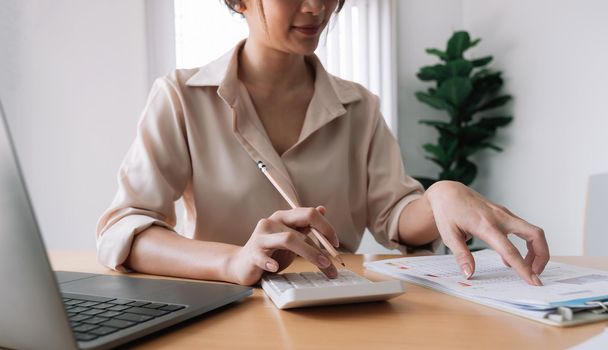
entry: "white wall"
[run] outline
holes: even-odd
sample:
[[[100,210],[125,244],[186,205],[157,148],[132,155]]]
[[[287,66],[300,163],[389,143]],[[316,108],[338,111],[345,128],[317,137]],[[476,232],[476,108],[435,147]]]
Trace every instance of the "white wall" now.
[[[416,100],[414,95],[416,91],[426,90],[428,84],[424,84],[415,77],[420,67],[434,63],[433,59],[424,50],[429,47],[443,48],[447,39],[453,31],[462,28],[462,0],[397,0],[397,38],[398,47],[397,61],[399,105],[399,122],[398,131],[407,173],[413,176],[436,175],[436,167],[429,161],[425,160],[421,145],[428,140],[434,140],[435,134],[432,129],[417,123],[421,119],[438,119],[444,116],[442,112],[431,109]]]
[[[516,97],[510,109],[515,118],[513,124],[502,130],[497,142],[506,149],[503,153],[485,153],[480,159],[483,171],[473,186],[491,199],[505,205],[526,219],[544,228],[548,237],[552,255],[582,254],[583,222],[588,175],[608,170],[608,106],[606,100],[608,93],[608,31],[608,3],[600,0],[569,1],[565,0],[508,1],[492,0],[464,0],[460,2],[461,13],[454,9],[455,18],[446,18],[447,22],[461,24],[453,29],[468,29],[474,37],[482,37],[482,43],[471,52],[476,56],[491,54],[495,56],[494,68],[502,70],[506,78],[505,90]],[[406,64],[400,68],[402,144],[409,172],[415,174],[436,174],[436,169],[420,156],[421,137],[436,137],[423,132],[426,127],[415,125],[415,121],[435,112],[421,105],[411,96],[420,86],[408,61],[402,59]],[[420,55],[425,47],[443,44],[449,36],[444,26],[424,27],[442,38],[438,41],[433,37],[422,43],[420,37],[428,35],[417,23],[432,21],[436,13],[455,6],[453,0],[435,1],[422,7],[414,0],[401,2],[400,14],[404,21],[411,20],[417,30],[409,35],[410,40],[401,40],[400,52]],[[424,59],[414,57],[415,67],[433,62],[430,58]],[[401,29],[400,33],[406,38],[408,34]]]
[[[146,56],[145,11],[143,0],[111,0],[97,1],[61,0],[35,1],[3,0],[0,15],[0,97],[4,104],[33,202],[47,247],[58,249],[95,249],[94,233],[96,221],[101,213],[109,204],[116,190],[115,176],[120,163],[134,135],[137,120],[144,104],[148,88]]]

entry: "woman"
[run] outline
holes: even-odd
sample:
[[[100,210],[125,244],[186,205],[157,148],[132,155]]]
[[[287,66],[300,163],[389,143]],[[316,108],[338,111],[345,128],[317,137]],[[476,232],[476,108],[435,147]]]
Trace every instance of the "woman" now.
[[[398,146],[380,115],[378,99],[361,86],[329,75],[314,54],[321,33],[334,13],[340,10],[345,0],[225,0],[228,6],[245,17],[250,30],[249,37],[223,57],[199,69],[178,70],[154,84],[138,128],[138,135],[119,171],[119,190],[112,205],[101,218],[98,227],[98,258],[104,264],[115,269],[193,278],[219,280],[248,285],[256,283],[264,271],[277,272],[290,264],[296,253],[316,265],[330,278],[338,273],[328,256],[304,235],[310,227],[316,228],[335,246],[350,253],[357,248],[366,226],[384,246],[403,250],[428,248],[440,238],[453,252],[463,274],[468,278],[473,274],[476,264],[465,243],[472,235],[484,240],[529,284],[542,285],[538,277],[549,259],[548,247],[542,230],[526,222],[459,183],[444,181],[436,183],[424,193],[420,185],[405,174]],[[299,209],[283,210],[289,207],[256,166],[258,160],[264,161],[282,187],[299,201]],[[174,232],[175,218],[174,201],[181,197],[185,202],[187,238]],[[528,253],[524,259],[506,237],[509,232],[527,240]]]

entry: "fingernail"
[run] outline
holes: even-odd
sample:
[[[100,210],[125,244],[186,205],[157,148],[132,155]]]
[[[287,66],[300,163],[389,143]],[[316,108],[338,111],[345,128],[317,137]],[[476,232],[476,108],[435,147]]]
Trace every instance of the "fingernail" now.
[[[533,281],[536,286],[543,286],[543,284],[538,275],[533,273],[531,276],[532,281]]]
[[[278,268],[276,265],[270,262],[266,262],[266,264],[265,265],[267,270],[272,272],[276,272]]]
[[[328,277],[334,279],[332,278],[336,278],[338,275],[337,269],[336,268],[332,266],[327,272],[328,272]]]
[[[470,278],[472,274],[472,270],[469,264],[467,263],[461,266],[462,271],[465,275],[467,280],[468,279]]]
[[[330,261],[325,256],[321,255],[319,255],[318,260],[319,265],[324,268],[329,266],[330,265]]]

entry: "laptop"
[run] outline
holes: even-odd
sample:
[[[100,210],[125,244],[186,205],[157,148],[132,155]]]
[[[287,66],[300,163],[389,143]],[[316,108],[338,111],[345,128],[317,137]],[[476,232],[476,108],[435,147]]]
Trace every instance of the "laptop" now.
[[[4,112],[0,103],[0,348],[35,349],[105,349],[120,345],[242,299],[252,294],[251,288],[221,283],[150,279],[71,272],[53,271],[50,266],[13,146]]]

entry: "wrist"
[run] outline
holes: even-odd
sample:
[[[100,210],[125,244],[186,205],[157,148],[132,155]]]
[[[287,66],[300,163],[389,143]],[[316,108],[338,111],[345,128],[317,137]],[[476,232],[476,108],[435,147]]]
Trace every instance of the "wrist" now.
[[[423,246],[434,241],[440,237],[436,225],[433,211],[426,192],[423,196],[413,201],[406,206],[400,214],[399,223],[399,239],[402,244],[414,247]]]
[[[239,271],[238,262],[239,257],[243,247],[239,246],[231,246],[226,255],[225,256],[225,260],[222,265],[221,272],[224,280],[228,282],[237,284],[241,284],[240,276],[238,272]]]
[[[432,185],[425,191],[424,195],[432,207],[433,205],[433,201],[441,200],[452,193],[459,190],[459,188],[465,186],[461,183],[456,181],[446,180],[442,180],[437,182]]]
[[[214,280],[219,281],[234,282],[234,271],[237,271],[233,267],[235,263],[234,259],[241,247],[230,244],[215,242],[209,242],[194,240],[190,240],[190,245],[191,259],[193,268],[194,278],[205,280]]]

